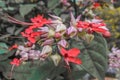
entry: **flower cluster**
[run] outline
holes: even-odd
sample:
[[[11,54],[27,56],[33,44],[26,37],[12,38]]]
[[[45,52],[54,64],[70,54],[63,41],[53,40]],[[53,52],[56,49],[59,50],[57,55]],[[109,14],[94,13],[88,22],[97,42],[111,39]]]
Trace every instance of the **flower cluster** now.
[[[31,19],[32,23],[29,27],[25,29],[25,31],[21,33],[23,37],[27,38],[28,42],[23,45],[19,45],[15,48],[17,48],[16,55],[20,55],[21,56],[20,60],[22,61],[31,60],[44,60],[48,57],[50,56],[55,64],[56,65],[59,63],[60,59],[64,59],[64,60],[68,66],[70,61],[71,62],[80,65],[82,62],[80,58],[79,60],[80,49],[76,48],[71,48],[70,45],[71,44],[69,40],[72,38],[81,38],[79,35],[80,33],[85,32],[85,34],[92,34],[92,33],[96,32],[101,34],[104,36],[110,36],[110,34],[108,30],[102,20],[94,19],[91,21],[80,21],[80,16],[79,16],[75,19],[72,13],[71,14],[71,19],[69,28],[68,26],[67,26],[63,23],[61,18],[57,16],[51,15],[50,14],[51,19],[47,20],[46,18],[43,18],[43,16],[39,15],[36,17]],[[38,44],[40,47],[40,49],[36,48],[37,46]],[[87,36],[89,37],[91,35]]]
[[[120,49],[114,47],[113,46],[112,51],[109,55],[109,66],[113,68],[120,68]]]
[[[33,24],[34,25],[28,26],[30,27],[26,29],[25,32],[21,32],[22,36],[27,37],[27,38],[31,43],[35,43],[38,36],[40,36],[42,33],[34,30],[38,28],[39,28],[48,23],[50,23],[50,20],[48,20],[44,18],[42,18],[44,17],[39,15],[36,17],[31,19],[31,20]]]
[[[80,29],[82,29],[86,31],[86,32],[91,34],[91,33],[95,32],[100,33],[104,36],[106,37],[110,37],[110,33],[108,29],[106,27],[105,23],[104,23],[100,20],[94,21],[96,20],[94,20],[90,22],[80,21],[78,22],[77,27]]]

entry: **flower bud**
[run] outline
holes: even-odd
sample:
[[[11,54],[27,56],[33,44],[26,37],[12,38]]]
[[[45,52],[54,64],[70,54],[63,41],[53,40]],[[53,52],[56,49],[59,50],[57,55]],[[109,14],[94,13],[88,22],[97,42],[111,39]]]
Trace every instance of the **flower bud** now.
[[[48,39],[44,41],[41,45],[41,46],[50,45],[54,42],[54,39],[52,38],[50,39]]]
[[[60,38],[61,36],[62,35],[58,32],[56,33],[55,34],[55,38]]]
[[[26,52],[21,52],[20,55],[21,55],[21,59],[24,60],[28,60],[28,53]]]
[[[68,46],[68,42],[64,39],[60,40],[58,43],[58,47],[61,48],[59,47],[67,48]]]
[[[56,28],[56,32],[58,32],[62,34],[63,35],[66,31],[67,28],[66,27],[64,24],[58,24]]]
[[[58,65],[61,59],[61,56],[56,53],[56,54],[50,56],[53,61],[55,65],[55,66],[59,66]]]
[[[50,29],[48,33],[48,37],[54,37],[55,33],[55,31],[51,29]]]
[[[67,29],[67,33],[71,38],[75,36],[77,33],[77,29],[74,27],[72,26]]]
[[[52,50],[52,47],[48,45],[47,45],[45,46],[44,46],[42,50],[41,55],[47,54],[51,54]]]

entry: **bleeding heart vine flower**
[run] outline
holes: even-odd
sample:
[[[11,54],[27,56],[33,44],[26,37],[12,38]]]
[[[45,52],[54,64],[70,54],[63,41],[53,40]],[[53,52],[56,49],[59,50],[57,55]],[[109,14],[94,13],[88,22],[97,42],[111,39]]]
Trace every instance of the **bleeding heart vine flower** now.
[[[9,63],[16,66],[19,66],[21,61],[17,58],[15,58]]]
[[[64,50],[66,49],[62,48],[60,50],[61,55],[63,56],[65,61],[67,64],[68,66],[70,61],[71,62],[77,64],[82,64],[82,61],[78,58],[76,57],[80,54],[80,50],[76,48],[73,48],[69,50]]]
[[[95,32],[100,33],[105,36],[109,36],[109,32],[102,20],[94,19],[91,21],[80,21],[81,14],[80,16],[78,16],[75,20],[75,18],[72,13],[70,13],[71,19],[69,27],[66,26],[63,22],[61,18],[57,16],[51,15],[50,14],[51,18],[52,19],[48,20],[45,18],[42,17],[44,16],[39,15],[31,19],[32,23],[29,27],[24,30],[26,31],[21,32],[22,36],[26,38],[27,38],[28,42],[29,43],[25,43],[25,45],[19,45],[17,48],[16,55],[20,55],[20,59],[23,61],[30,60],[44,60],[48,57],[51,56],[51,58],[56,66],[57,64],[58,66],[58,62],[62,59],[60,58],[63,57],[68,66],[70,61],[71,62],[80,65],[78,64],[82,64],[81,58],[80,60],[78,57],[80,53],[80,50],[77,48],[73,48],[69,50],[66,50],[66,48],[69,48],[71,43],[70,42],[71,38],[73,38],[77,39],[81,33],[85,34],[80,37],[80,38],[88,42],[89,43],[94,39],[94,35],[91,33]],[[38,48],[35,48],[39,46],[38,45],[40,46],[40,50],[39,51]],[[12,48],[16,48],[16,45],[15,47]],[[37,46],[35,45],[38,44]],[[58,54],[53,54],[56,53]]]
[[[34,28],[38,28],[46,24],[51,23],[51,20],[47,20],[46,18],[42,18],[44,17],[40,15],[35,16],[37,17],[31,18],[31,22],[32,21],[34,26],[36,27]]]
[[[104,36],[106,37],[110,37],[110,33],[106,27],[104,23],[101,22],[101,23],[87,22],[83,21],[79,21],[77,25],[77,27],[84,30],[88,33],[92,33],[95,32],[100,33]]]
[[[36,42],[38,37],[43,33],[39,31],[34,31],[34,30],[43,26],[43,25],[51,23],[51,20],[47,20],[46,18],[43,18],[43,16],[39,15],[33,18],[31,18],[31,20],[33,23],[33,25],[29,26],[30,27],[26,29],[25,32],[21,32],[22,36],[27,38],[31,43],[35,43]]]

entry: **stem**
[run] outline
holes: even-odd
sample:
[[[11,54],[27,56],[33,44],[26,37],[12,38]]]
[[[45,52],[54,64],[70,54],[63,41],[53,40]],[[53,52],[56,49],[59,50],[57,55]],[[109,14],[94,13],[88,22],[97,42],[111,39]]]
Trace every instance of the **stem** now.
[[[11,80],[12,78],[13,73],[12,75],[13,71],[13,70],[15,66],[16,65],[12,65],[12,67],[10,73],[9,79]]]
[[[58,48],[56,39],[54,38],[56,49],[55,47],[55,52],[58,52],[59,54],[59,49]]]
[[[43,0],[45,4],[46,9],[48,6],[48,0]]]
[[[12,17],[7,14],[4,14],[4,15],[8,20],[9,21],[17,24],[28,25],[33,25],[33,23],[24,22],[16,19]]]
[[[75,19],[77,16],[77,11],[76,0],[73,1],[74,5],[75,13]]]

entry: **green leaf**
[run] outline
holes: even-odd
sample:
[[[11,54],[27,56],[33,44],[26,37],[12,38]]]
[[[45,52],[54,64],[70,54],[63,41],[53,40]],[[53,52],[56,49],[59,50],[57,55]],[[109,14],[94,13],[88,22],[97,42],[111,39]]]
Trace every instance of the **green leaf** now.
[[[29,80],[47,80],[48,79],[53,80],[54,77],[58,77],[57,76],[65,71],[65,68],[60,66],[61,65],[57,66],[53,66],[55,65],[51,62],[47,62],[42,66],[41,66],[36,70],[34,74]]]
[[[73,64],[72,66],[73,70],[72,68],[72,73],[71,73],[74,80],[79,80],[83,78],[86,74],[87,72],[79,65],[77,65]]]
[[[38,67],[39,63],[39,61],[30,62],[26,62],[17,67],[15,66],[12,73],[12,76],[10,76],[10,72],[11,72],[12,65],[10,65],[10,60],[6,60],[8,61],[3,61],[0,66],[4,67],[3,68],[3,73],[4,77],[8,79],[13,78],[11,79],[19,80],[24,79],[25,80],[29,80],[29,76],[30,78],[31,76]]]
[[[41,62],[37,60],[38,61],[35,61],[31,62],[33,61],[27,62],[26,62],[17,67],[15,66],[13,70],[11,78],[17,80],[22,80],[20,79],[29,80],[43,80],[50,79],[52,80],[54,77],[59,75],[59,74],[64,72],[64,67],[58,66],[57,67],[53,65],[55,64],[52,63],[52,61],[47,61]],[[10,73],[12,66],[11,64],[10,66],[10,60],[6,60],[8,61],[2,61],[4,62],[0,63],[0,69],[3,73],[4,77],[8,79],[10,78]]]
[[[8,52],[8,46],[4,43],[0,42],[0,54],[4,54],[4,53]]]
[[[59,0],[48,0],[48,4],[49,2],[48,7],[51,8],[52,8],[58,4]]]
[[[23,17],[31,11],[36,5],[37,4],[26,4],[24,5],[20,5],[20,11],[19,9],[21,16],[23,16]]]
[[[54,11],[56,15],[59,15],[61,13],[61,9],[60,8],[56,8]]]
[[[2,35],[0,38],[0,40],[7,38],[11,36],[11,34],[4,34],[6,35]]]
[[[5,54],[0,55],[0,60],[1,62],[8,59],[8,57],[12,56],[15,52],[15,50],[13,50],[7,53],[3,53]]]
[[[25,28],[23,27],[18,29],[17,29],[14,34],[15,35],[21,34],[19,33]]]
[[[9,27],[6,29],[9,34],[13,34],[15,29],[15,26],[11,27]]]
[[[5,2],[4,1],[0,1],[0,7],[3,7],[1,8],[5,7]]]
[[[81,53],[79,57],[82,59],[82,63],[81,67],[91,75],[97,78],[99,79],[97,80],[104,80],[105,72],[107,68],[107,52],[108,52],[107,48],[106,44],[107,46],[105,39],[99,34],[95,34],[95,37],[93,41],[89,44],[88,44],[84,41],[75,41],[75,40],[71,42],[72,47],[76,47],[80,49],[81,51]]]

